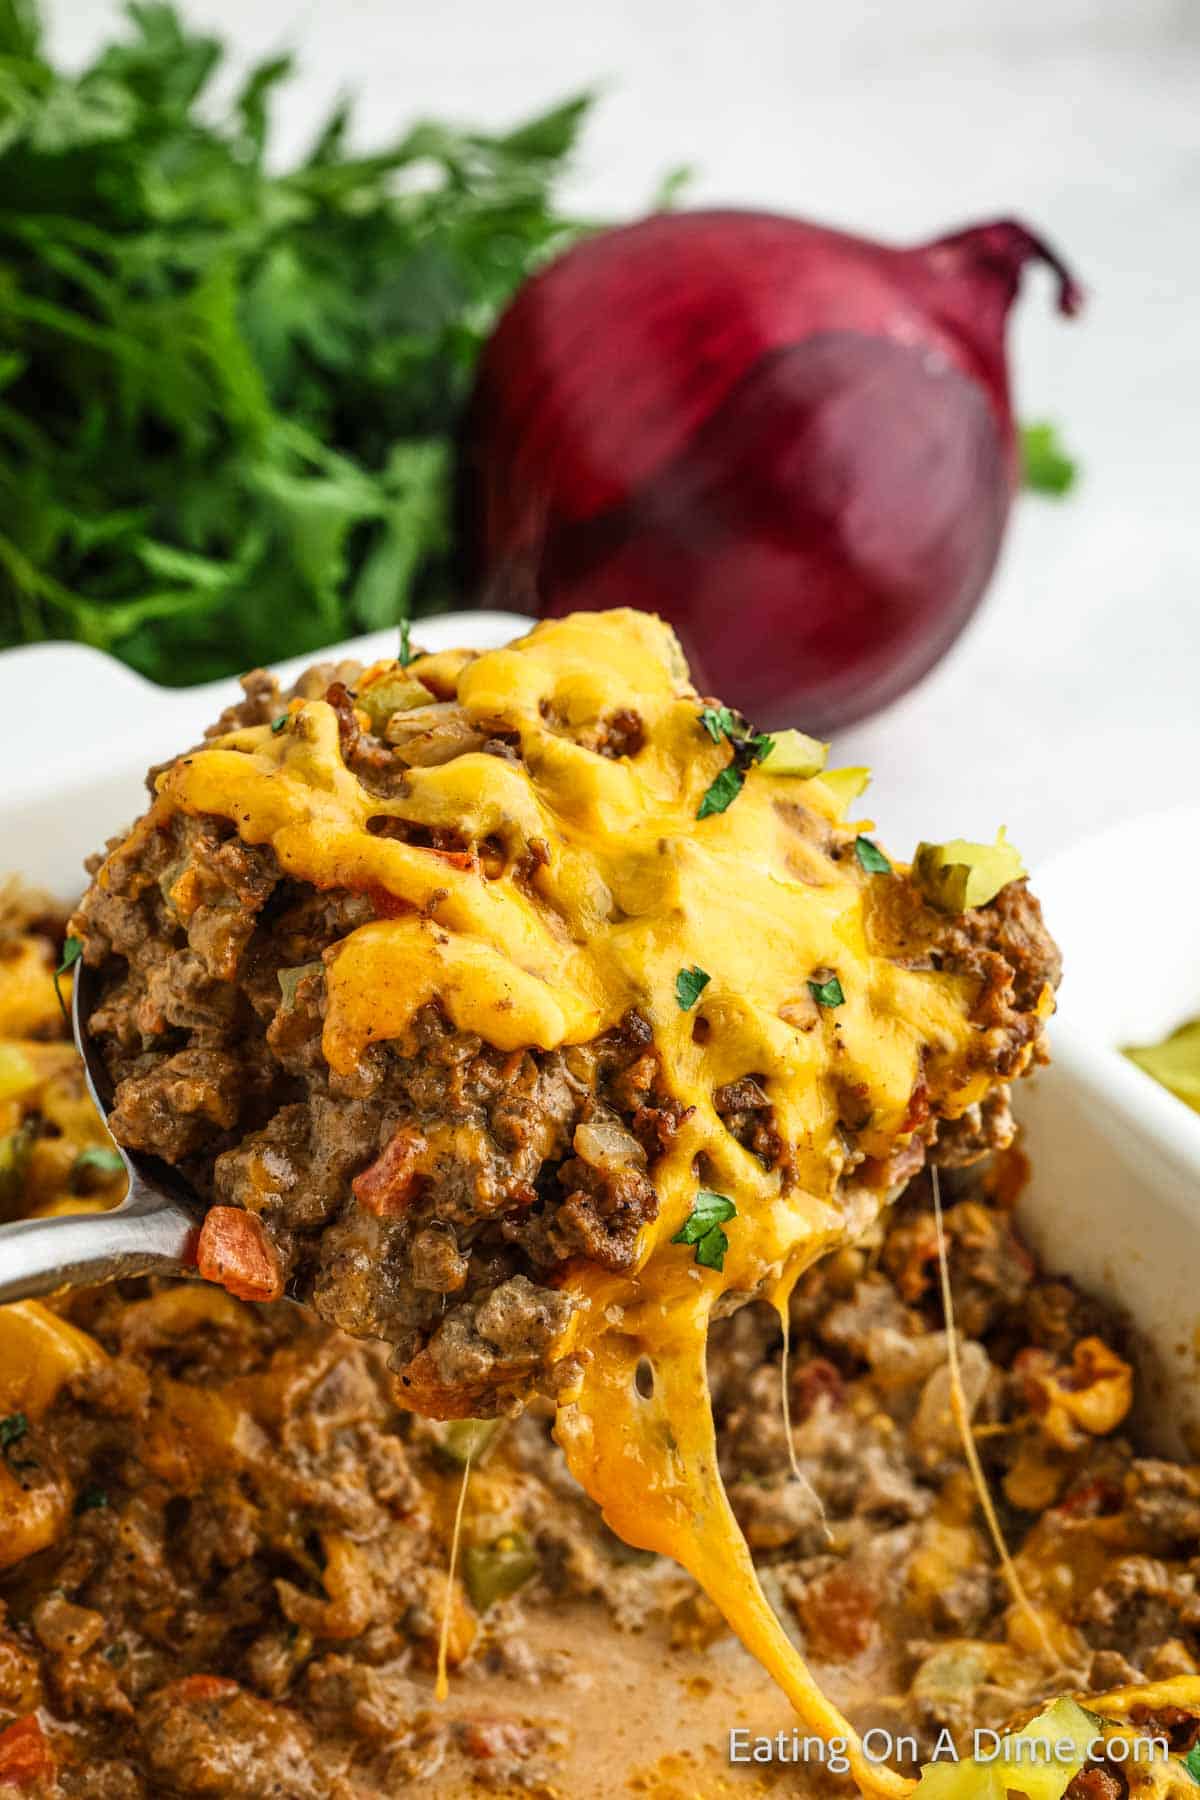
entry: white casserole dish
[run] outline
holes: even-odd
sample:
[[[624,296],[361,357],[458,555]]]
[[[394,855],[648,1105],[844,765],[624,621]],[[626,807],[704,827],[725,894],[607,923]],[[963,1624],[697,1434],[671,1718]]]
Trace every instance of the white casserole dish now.
[[[1064,977],[1051,1034],[1053,1064],[1022,1085],[1018,1103],[1033,1175],[1018,1210],[1023,1232],[1048,1268],[1069,1271],[1083,1287],[1126,1309],[1137,1327],[1141,1432],[1168,1454],[1200,1456],[1200,1117],[1121,1054],[1122,1045],[1153,1043],[1200,1011],[1200,808],[1188,806],[1126,822],[1083,840],[1036,871],[1034,885],[1064,953]]]
[[[1019,1105],[1034,1175],[1020,1208],[1021,1225],[1048,1269],[1069,1272],[1085,1287],[1128,1309],[1136,1324],[1145,1391],[1143,1428],[1167,1451],[1200,1450],[1200,1119],[1119,1054],[1122,1043],[1152,1041],[1200,1010],[1200,809],[1186,809],[1116,827],[1069,850],[1034,874],[1049,924],[1063,946],[1067,970],[1052,1038],[1056,1062],[1020,1088]],[[82,860],[143,809],[146,768],[196,739],[237,694],[232,680],[172,691],[147,682],[104,654],[76,645],[52,644],[0,654],[0,875],[15,871],[69,902],[84,886]],[[421,622],[414,635],[425,649],[498,645],[529,627],[513,614],[475,611]],[[386,631],[321,652],[321,659],[373,659],[395,653],[396,634]],[[279,665],[286,680],[319,657],[314,654]]]

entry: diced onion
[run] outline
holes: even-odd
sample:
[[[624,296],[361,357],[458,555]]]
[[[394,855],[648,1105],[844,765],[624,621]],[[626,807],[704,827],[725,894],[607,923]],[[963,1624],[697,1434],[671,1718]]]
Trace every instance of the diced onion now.
[[[576,1129],[573,1140],[575,1151],[581,1159],[597,1169],[612,1171],[645,1166],[645,1154],[641,1146],[628,1130],[616,1121],[600,1120],[580,1124]]]

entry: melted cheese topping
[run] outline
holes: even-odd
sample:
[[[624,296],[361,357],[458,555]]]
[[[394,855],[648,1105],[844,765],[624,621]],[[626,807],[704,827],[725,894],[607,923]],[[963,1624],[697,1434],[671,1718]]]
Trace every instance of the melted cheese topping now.
[[[636,1006],[650,1021],[667,1088],[690,1112],[652,1173],[660,1205],[628,1277],[577,1266],[565,1278],[579,1302],[561,1353],[579,1353],[585,1373],[560,1407],[558,1433],[573,1471],[628,1542],[674,1556],[696,1577],[815,1731],[854,1735],[818,1690],[766,1602],[720,1483],[704,1362],[708,1322],[722,1299],[764,1294],[781,1304],[803,1268],[862,1229],[886,1198],[886,1159],[909,1142],[918,1086],[949,1117],[982,1098],[990,1078],[973,1064],[979,1032],[969,1021],[974,981],[893,961],[871,902],[871,880],[850,850],[836,779],[781,776],[757,766],[728,810],[698,821],[701,796],[730,759],[729,744],[710,741],[675,638],[657,618],[620,611],[543,623],[517,644],[491,653],[417,659],[408,672],[456,698],[472,727],[519,741],[520,762],[476,751],[408,771],[401,792],[378,798],[343,763],[335,712],[322,700],[293,700],[287,729],[243,728],[178,761],[159,780],[158,799],[139,830],[158,830],[175,811],[226,816],[245,842],[271,845],[286,874],[319,887],[360,889],[375,897],[377,917],[326,952],[328,1002],[322,1047],[333,1070],[349,1073],[370,1043],[407,1039],[417,1009],[436,998],[455,1025],[504,1050],[586,1043]],[[764,1087],[784,1152],[769,1172],[729,1134],[714,1106],[714,1089],[747,1075]],[[701,1268],[687,1246],[671,1244],[703,1186],[735,1199],[723,1270]],[[392,819],[503,849],[501,872],[379,833]],[[637,713],[642,743],[635,755],[609,759],[579,742],[620,711]],[[854,1774],[864,1789],[898,1794],[910,1785],[855,1756]],[[675,976],[695,964],[712,978],[694,1008],[679,1007]],[[870,1159],[854,1176],[838,1119],[853,1094],[857,1150]],[[809,985],[836,973],[845,998],[836,1008],[818,1006]],[[639,1393],[639,1365],[651,1368],[653,1394]]]

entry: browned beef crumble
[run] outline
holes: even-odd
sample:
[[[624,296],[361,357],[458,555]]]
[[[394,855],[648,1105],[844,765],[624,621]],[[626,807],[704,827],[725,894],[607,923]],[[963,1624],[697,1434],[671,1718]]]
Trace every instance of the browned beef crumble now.
[[[556,1773],[579,1703],[568,1670],[605,1678],[587,1659],[604,1631],[650,1633],[664,1647],[708,1644],[723,1628],[708,1603],[678,1570],[620,1547],[564,1471],[543,1402],[500,1426],[467,1497],[466,1545],[519,1538],[532,1561],[514,1598],[460,1597],[452,1610],[454,1683],[448,1710],[430,1704],[451,1514],[462,1470],[450,1428],[396,1411],[381,1349],[352,1341],[298,1309],[251,1307],[202,1287],[133,1284],[73,1295],[68,1309],[111,1353],[107,1367],[78,1377],[20,1441],[17,1476],[29,1488],[64,1478],[76,1497],[74,1515],[57,1545],[0,1574],[0,1728],[39,1712],[59,1772],[26,1792],[41,1800],[154,1800],[195,1795],[362,1800],[431,1791],[570,1792]],[[1011,1549],[1041,1544],[1054,1566],[1080,1573],[1061,1609],[1081,1640],[1079,1663],[1049,1672],[1032,1659],[1004,1680],[969,1674],[971,1657],[1002,1639],[1008,1607],[944,1406],[945,1344],[935,1270],[925,1256],[932,1201],[921,1179],[864,1241],[813,1269],[793,1294],[788,1374],[796,1481],[782,1416],[780,1324],[769,1307],[753,1304],[713,1327],[709,1356],[723,1475],[763,1579],[825,1683],[835,1683],[855,1722],[915,1734],[926,1756],[944,1726],[968,1749],[972,1730],[1027,1716],[1051,1694],[1162,1678],[1200,1665],[1200,1470],[1140,1456],[1124,1436],[1086,1437],[1065,1453],[1045,1436],[1020,1371],[1054,1319],[1055,1361],[1066,1367],[1082,1334],[1123,1347],[1121,1322],[1035,1267],[999,1197],[1005,1186],[988,1167],[943,1176],[946,1226],[977,1438]],[[1196,1714],[1162,1706],[1131,1720],[1185,1754],[1200,1734]],[[1011,1497],[1022,1449],[1041,1457],[1052,1479],[1038,1512]],[[1122,1771],[1095,1763],[1074,1780],[1072,1800],[1115,1800]],[[569,1603],[594,1626],[548,1652],[545,1629]],[[517,1680],[527,1700],[519,1715],[492,1699],[492,1682]],[[952,1573],[938,1560],[949,1522],[963,1545]]]
[[[452,1028],[434,1003],[417,1018],[415,1044],[373,1046],[350,1077],[334,1075],[323,1058],[324,951],[374,914],[366,895],[316,891],[283,875],[270,850],[243,845],[227,820],[176,816],[166,828],[115,853],[106,887],[92,886],[77,916],[88,962],[103,969],[103,999],[92,1020],[117,1091],[110,1125],[119,1142],[179,1164],[207,1204],[243,1209],[258,1219],[281,1283],[339,1329],[391,1343],[394,1366],[415,1404],[457,1415],[507,1410],[537,1385],[550,1391],[552,1351],[571,1314],[560,1276],[573,1257],[619,1272],[632,1266],[640,1228],[657,1214],[654,1166],[677,1130],[683,1109],[667,1088],[647,1019],[631,1010],[617,1029],[580,1048],[507,1054]],[[980,980],[978,1065],[1004,1078],[1041,1028],[1031,1008],[1058,972],[1057,954],[1023,883],[1004,890],[993,905],[952,921],[932,911],[905,880],[877,883],[873,926],[904,960],[970,973]],[[469,747],[517,755],[512,743],[486,741],[448,702],[393,717],[384,740],[355,705],[355,665],[310,670],[294,692],[323,696],[336,711],[344,760],[370,792],[401,793],[411,761],[440,761]],[[959,1165],[1008,1140],[1011,1124],[1003,1092],[950,1127],[919,1098],[915,1139],[885,1166],[860,1171],[877,1185],[900,1185],[932,1155]],[[750,1071],[716,1091],[713,1102],[734,1139],[790,1181],[766,1083]],[[494,872],[502,848],[381,818],[379,828]],[[287,699],[260,671],[246,679],[246,698],[218,721],[223,731],[278,718]],[[587,740],[603,756],[636,755],[643,735],[636,713],[605,718]],[[863,1162],[854,1135],[865,1124],[860,1097],[847,1089],[840,1105],[850,1171]],[[533,845],[523,879],[534,879],[540,854]]]

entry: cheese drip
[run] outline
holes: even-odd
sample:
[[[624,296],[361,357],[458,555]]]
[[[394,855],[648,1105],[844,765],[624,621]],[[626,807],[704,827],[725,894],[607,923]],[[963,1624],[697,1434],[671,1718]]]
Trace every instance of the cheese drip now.
[[[852,1774],[862,1792],[892,1799],[910,1793],[914,1783],[866,1758],[856,1731],[822,1692],[764,1596],[748,1548],[731,1509],[720,1476],[706,1370],[706,1320],[692,1311],[645,1336],[613,1330],[597,1344],[578,1400],[559,1411],[555,1432],[578,1481],[601,1505],[605,1521],[630,1545],[673,1557],[698,1582],[750,1652],[785,1693],[807,1729],[827,1739],[844,1738]]]
[[[562,1277],[579,1302],[560,1348],[584,1367],[575,1392],[563,1396],[558,1429],[572,1468],[623,1537],[677,1557],[698,1579],[814,1731],[848,1733],[767,1607],[719,1480],[704,1369],[705,1332],[718,1302],[774,1293],[819,1255],[863,1230],[887,1198],[888,1163],[929,1110],[953,1118],[984,1097],[992,1080],[980,1029],[970,1021],[978,983],[913,961],[890,936],[878,882],[854,857],[844,798],[861,783],[751,770],[729,809],[699,821],[700,799],[731,758],[729,743],[712,741],[673,634],[655,617],[618,611],[542,623],[519,643],[474,657],[462,652],[415,659],[407,673],[456,703],[472,747],[436,765],[413,767],[384,796],[370,791],[342,759],[336,713],[324,700],[292,700],[286,728],[246,727],[180,759],[159,778],[156,801],[134,834],[164,829],[175,812],[226,817],[246,843],[270,845],[284,873],[322,889],[354,889],[372,896],[377,916],[325,952],[327,1003],[322,1049],[334,1073],[349,1074],[369,1047],[387,1039],[406,1047],[418,1009],[437,1000],[453,1023],[503,1050],[578,1045],[615,1026],[632,1006],[649,1021],[664,1083],[683,1114],[668,1151],[651,1166],[659,1213],[642,1231],[630,1275],[573,1265]],[[750,1076],[767,1096],[781,1151],[769,1170],[729,1133],[713,1101],[717,1088]],[[672,1244],[702,1185],[736,1201],[722,1270],[698,1267],[688,1246]],[[606,757],[597,748],[614,717],[637,722],[632,754]],[[679,971],[696,965],[711,977],[696,1005],[683,1009],[674,990]],[[906,1784],[858,1761],[863,1787],[896,1795]],[[642,1357],[653,1367],[654,1397],[643,1401],[633,1379]],[[448,831],[469,850],[452,856],[426,845]],[[519,747],[519,760],[482,752],[496,735]],[[814,995],[836,973],[843,1000],[831,1008]],[[841,1119],[853,1111],[853,1155]],[[171,895],[185,919],[188,895]]]

